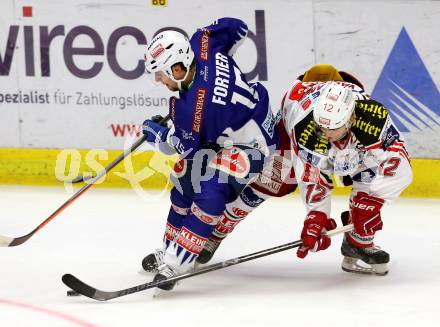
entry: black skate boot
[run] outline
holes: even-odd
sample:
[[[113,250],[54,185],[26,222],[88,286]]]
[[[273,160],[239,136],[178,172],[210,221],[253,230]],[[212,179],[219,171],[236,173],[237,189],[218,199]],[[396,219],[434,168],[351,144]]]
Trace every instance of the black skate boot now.
[[[378,247],[373,245],[373,246],[365,248],[360,248],[350,244],[344,235],[344,237],[341,248],[341,252],[344,257],[342,264],[342,270],[347,272],[351,272],[365,274],[374,274],[382,276],[386,275],[388,272],[388,264],[390,260],[389,254]],[[367,265],[364,266],[358,265],[358,260],[360,260]]]
[[[158,271],[153,280],[155,282],[168,279],[177,276],[177,273],[169,266],[165,264],[163,264],[159,266]],[[171,282],[163,284],[157,287],[159,288],[159,289],[167,291],[171,291],[175,286],[177,282],[178,281],[173,281],[175,282]]]
[[[162,249],[156,249],[156,251],[155,252],[148,255],[142,260],[142,265],[143,269],[147,272],[157,273],[158,271],[158,267],[162,264],[164,255],[164,250]]]
[[[215,240],[211,238],[205,243],[204,247],[197,258],[196,259],[196,263],[201,264],[205,264],[209,262],[218,248],[221,243],[222,239],[216,240]]]

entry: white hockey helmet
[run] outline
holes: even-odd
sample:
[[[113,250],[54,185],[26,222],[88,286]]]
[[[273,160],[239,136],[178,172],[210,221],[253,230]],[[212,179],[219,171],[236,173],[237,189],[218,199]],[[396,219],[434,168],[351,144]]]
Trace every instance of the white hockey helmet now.
[[[187,77],[192,62],[194,58],[194,53],[191,48],[189,41],[184,35],[176,31],[171,30],[167,30],[160,33],[153,38],[152,41],[147,44],[147,50],[145,56],[145,70],[147,74],[154,74],[161,71],[174,81],[180,84]],[[185,76],[180,80],[175,79],[172,73],[171,67],[177,63],[182,63],[186,70]]]
[[[337,129],[344,126],[348,129],[350,126],[350,120],[355,107],[355,98],[352,92],[349,88],[346,88],[340,84],[335,82],[326,82],[324,86],[320,90],[320,94],[313,108],[313,117],[316,124],[320,127],[327,129]]]

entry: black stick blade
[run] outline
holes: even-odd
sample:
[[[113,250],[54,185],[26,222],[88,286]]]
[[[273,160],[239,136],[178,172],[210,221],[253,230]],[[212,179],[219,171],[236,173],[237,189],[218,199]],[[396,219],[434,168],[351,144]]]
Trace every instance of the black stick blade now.
[[[101,300],[105,301],[107,299],[102,299],[96,298],[96,296],[97,290],[94,288],[86,284],[74,276],[70,274],[66,274],[62,276],[62,282],[67,286],[78,293],[93,299]]]

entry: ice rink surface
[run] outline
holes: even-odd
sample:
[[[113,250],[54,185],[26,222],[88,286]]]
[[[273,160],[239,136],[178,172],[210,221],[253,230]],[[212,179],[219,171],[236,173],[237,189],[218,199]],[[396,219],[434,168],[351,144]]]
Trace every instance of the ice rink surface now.
[[[309,255],[303,260],[297,259],[294,249],[182,281],[174,291],[153,298],[153,291],[149,290],[105,302],[98,302],[85,297],[68,297],[61,276],[65,273],[72,273],[87,283],[104,290],[115,290],[149,282],[153,276],[139,274],[141,260],[147,254],[160,245],[169,204],[167,194],[160,198],[152,192],[150,201],[130,190],[91,189],[24,244],[13,248],[0,248],[0,326],[62,327],[67,326],[150,326],[321,326],[382,326],[437,326],[440,312],[440,200],[418,199],[401,199],[386,207],[383,214],[384,230],[379,232],[375,242],[391,254],[390,272],[386,277],[366,276],[346,273],[341,270],[339,249],[342,236],[335,236],[331,248],[324,252]],[[305,211],[298,196],[280,199],[270,199],[245,220],[222,245],[213,259],[213,263],[297,240],[299,236]],[[62,188],[0,186],[0,235],[17,237],[27,234],[71,196]],[[333,199],[332,215],[336,218],[347,206],[347,197]]]

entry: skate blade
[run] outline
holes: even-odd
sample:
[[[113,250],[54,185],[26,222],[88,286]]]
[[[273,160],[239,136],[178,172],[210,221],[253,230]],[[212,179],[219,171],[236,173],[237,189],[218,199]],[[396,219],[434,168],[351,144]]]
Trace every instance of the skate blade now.
[[[169,293],[170,291],[163,290],[159,288],[155,288],[153,294],[153,298],[157,298],[164,294],[165,293]]]
[[[360,259],[349,257],[344,257],[341,267],[343,271],[351,273],[355,273],[359,274],[370,275],[384,276],[388,274],[388,264],[378,264],[370,265],[363,263]],[[359,265],[358,261],[360,261],[367,266],[363,266]]]

